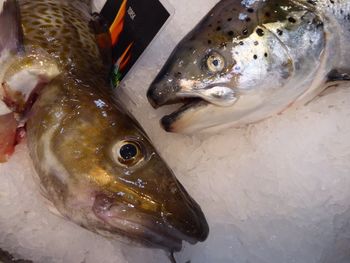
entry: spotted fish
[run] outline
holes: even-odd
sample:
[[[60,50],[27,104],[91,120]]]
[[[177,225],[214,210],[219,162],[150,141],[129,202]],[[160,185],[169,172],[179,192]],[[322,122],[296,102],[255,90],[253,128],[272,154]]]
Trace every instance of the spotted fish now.
[[[103,25],[91,17],[88,1],[62,0],[6,0],[0,18],[0,50],[1,54],[0,75],[2,85],[0,96],[7,109],[0,119],[0,134],[6,134],[6,138],[15,138],[11,135],[19,125],[26,128],[28,148],[38,175],[38,180],[43,193],[61,215],[90,230],[109,237],[123,236],[146,245],[176,251],[181,249],[182,241],[193,243],[205,240],[208,235],[208,225],[200,207],[189,195],[157,152],[147,136],[134,119],[112,98],[107,81],[109,65],[103,60],[103,53],[108,53],[109,35],[103,31]],[[99,50],[97,41],[106,48]]]
[[[208,14],[178,45],[161,71],[152,84],[148,92],[149,101],[156,108],[168,104],[185,103],[180,109],[163,118],[161,122],[166,131],[189,133],[222,125],[241,126],[259,121],[282,111],[291,105],[302,105],[309,101],[330,85],[344,83],[349,80],[350,50],[350,1],[346,0],[242,0],[221,0]]]

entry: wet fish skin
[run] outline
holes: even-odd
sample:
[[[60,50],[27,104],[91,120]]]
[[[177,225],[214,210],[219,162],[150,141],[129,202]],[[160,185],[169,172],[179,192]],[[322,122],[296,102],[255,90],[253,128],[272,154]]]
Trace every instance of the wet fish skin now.
[[[272,115],[281,112],[292,104],[297,105],[306,103],[324,90],[334,78],[331,76],[335,69],[341,75],[349,76],[349,59],[350,49],[347,44],[350,37],[349,29],[350,23],[350,2],[342,0],[330,1],[321,0],[317,1],[271,0],[240,1],[222,0],[208,14],[178,45],[148,90],[149,101],[155,108],[174,103],[186,103],[180,109],[163,118],[161,122],[164,129],[171,132],[190,133],[220,126],[242,126],[259,121]]]
[[[36,92],[38,97],[29,112],[27,123],[27,138],[29,151],[38,175],[38,179],[44,194],[61,215],[92,231],[111,237],[124,236],[146,245],[174,251],[180,250],[183,240],[192,243],[205,240],[208,235],[209,229],[203,213],[198,204],[192,199],[154,148],[146,134],[134,119],[113,99],[107,84],[108,65],[104,65],[97,47],[94,33],[91,27],[88,5],[84,1],[20,0],[18,4],[20,12],[24,51],[15,56],[16,66],[7,71],[14,76],[25,69],[35,68],[39,76],[39,85],[45,86]],[[42,68],[38,68],[38,63],[47,66],[48,73]],[[31,58],[28,64],[28,56],[38,58],[40,63]]]

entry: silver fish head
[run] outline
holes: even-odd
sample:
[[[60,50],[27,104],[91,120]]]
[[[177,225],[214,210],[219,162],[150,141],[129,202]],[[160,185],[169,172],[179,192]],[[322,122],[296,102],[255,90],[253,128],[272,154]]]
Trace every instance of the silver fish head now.
[[[163,118],[161,122],[165,130],[172,132],[191,132],[232,122],[240,124],[244,124],[260,120],[273,113],[282,110],[302,93],[310,82],[321,62],[325,41],[325,35],[322,20],[312,7],[302,5],[292,1],[236,1],[222,0],[178,45],[148,90],[148,99],[155,108],[168,104],[185,103],[179,110]],[[300,88],[287,88],[291,86],[297,86]]]

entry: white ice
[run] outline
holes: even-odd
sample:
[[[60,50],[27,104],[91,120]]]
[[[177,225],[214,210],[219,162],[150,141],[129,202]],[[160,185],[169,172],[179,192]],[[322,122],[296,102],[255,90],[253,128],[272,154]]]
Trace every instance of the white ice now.
[[[183,136],[165,133],[158,125],[159,118],[169,110],[154,111],[144,97],[148,86],[176,44],[209,10],[217,2],[213,0],[168,0],[177,12],[171,21],[152,44],[129,75],[122,88],[132,101],[127,103],[129,108],[144,127],[165,159],[173,169],[178,178],[202,207],[209,222],[211,231],[207,242],[192,246],[186,245],[183,251],[175,256],[179,263],[229,263],[350,263],[350,89],[342,88],[315,100],[307,106],[289,110],[283,114],[243,129],[226,129],[214,135]],[[162,251],[134,247],[105,239],[54,215],[49,212],[32,178],[33,170],[25,144],[21,144],[9,162],[0,166],[0,247],[35,262],[138,263],[167,263],[167,258]]]

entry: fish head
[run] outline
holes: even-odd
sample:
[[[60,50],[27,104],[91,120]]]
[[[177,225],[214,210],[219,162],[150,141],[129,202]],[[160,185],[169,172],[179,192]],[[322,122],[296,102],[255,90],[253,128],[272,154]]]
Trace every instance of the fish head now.
[[[203,241],[207,238],[209,229],[204,215],[199,206],[191,197],[175,177],[171,170],[155,149],[145,134],[136,126],[125,123],[124,131],[113,137],[108,136],[104,157],[100,161],[109,180],[108,184],[102,184],[96,193],[93,208],[94,214],[112,229],[116,229],[123,234],[148,245],[177,251],[181,249],[183,240],[193,244],[199,241]],[[129,125],[130,129],[125,130]]]
[[[160,156],[145,133],[135,120],[107,96],[102,95],[94,89],[87,92],[88,86],[81,90],[82,83],[66,79],[54,81],[41,92],[40,97],[34,105],[27,125],[29,148],[46,194],[60,213],[88,229],[103,235],[117,237],[124,236],[134,241],[150,246],[176,251],[181,250],[182,240],[193,244],[206,239],[209,231],[208,224],[200,207],[189,195]],[[57,104],[57,98],[62,98],[62,81],[75,94],[64,98]],[[48,104],[47,108],[41,107]]]
[[[291,1],[234,1],[224,0],[219,2],[199,24],[179,43],[149,88],[147,96],[154,109],[169,104],[184,103],[181,108],[161,120],[161,124],[165,130],[172,132],[188,133],[232,122],[249,122],[262,118],[278,108],[282,109],[300,94],[300,90],[293,89],[294,94],[280,92],[289,85],[295,85],[301,78],[301,74],[307,75],[310,71],[318,66],[317,58],[321,57],[324,41],[324,34],[321,21],[317,15],[310,9]],[[272,102],[276,107],[267,106]]]
[[[235,100],[234,91],[229,85],[234,82],[232,74],[232,70],[237,63],[231,54],[230,44],[234,32],[230,31],[226,32],[222,25],[213,20],[211,16],[203,21],[179,43],[151,85],[147,95],[151,104],[156,108],[165,104],[176,103],[182,99],[197,97],[217,105],[222,106],[232,105]]]

